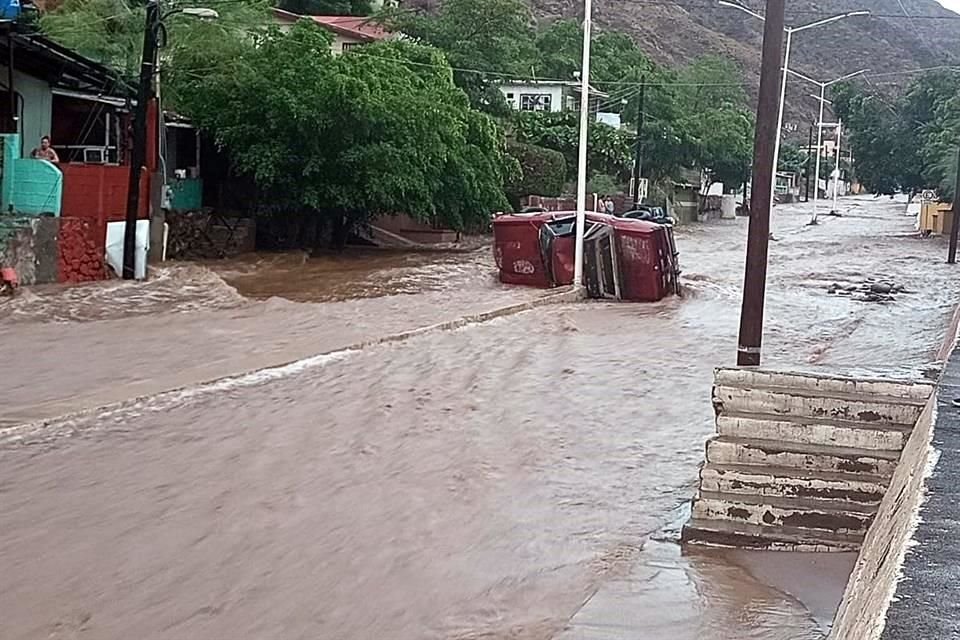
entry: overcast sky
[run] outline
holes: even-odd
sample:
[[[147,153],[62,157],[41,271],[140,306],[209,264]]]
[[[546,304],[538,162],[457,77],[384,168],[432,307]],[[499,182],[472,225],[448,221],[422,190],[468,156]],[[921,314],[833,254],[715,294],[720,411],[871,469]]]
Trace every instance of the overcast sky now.
[[[940,4],[947,8],[952,10],[960,14],[960,0],[939,0]]]

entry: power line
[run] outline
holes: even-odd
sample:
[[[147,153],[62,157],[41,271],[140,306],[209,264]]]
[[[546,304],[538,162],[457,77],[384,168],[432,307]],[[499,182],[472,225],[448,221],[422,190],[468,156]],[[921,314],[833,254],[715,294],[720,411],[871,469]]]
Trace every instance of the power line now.
[[[685,2],[681,3],[674,0],[622,0],[626,4],[634,4],[648,6],[657,6],[677,8],[682,10],[693,9],[703,10],[702,9],[723,11],[725,9],[716,2]],[[874,18],[888,20],[942,20],[949,21],[960,20],[960,14],[943,15],[937,16],[933,15],[905,16],[901,14],[879,13],[873,13],[863,18]],[[829,17],[835,14],[831,12],[819,10],[796,9],[786,11],[789,16]],[[949,11],[944,8],[945,12]]]

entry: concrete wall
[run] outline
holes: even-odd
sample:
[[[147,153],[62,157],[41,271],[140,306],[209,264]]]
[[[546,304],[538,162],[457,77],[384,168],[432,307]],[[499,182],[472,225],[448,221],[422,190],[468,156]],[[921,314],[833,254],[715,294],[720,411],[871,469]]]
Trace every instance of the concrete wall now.
[[[103,264],[105,249],[105,227],[94,220],[78,218],[59,218],[47,216],[0,216],[0,264],[14,268],[17,272],[20,283],[25,286],[58,282],[79,282],[104,279],[106,275]]]
[[[937,417],[938,391],[929,398],[913,431],[902,452],[899,463],[880,506],[875,520],[865,538],[857,563],[849,580],[829,640],[877,640],[884,631],[887,615],[901,577],[905,557],[919,520],[919,512],[925,497],[925,483],[932,464],[933,450],[931,446]],[[960,307],[952,317],[943,345],[938,354],[938,360],[947,361],[954,349],[960,324]],[[919,638],[935,636],[918,635]]]
[[[63,177],[61,171],[52,163],[45,160],[27,159],[17,159],[12,164],[13,185],[8,206],[12,206],[15,213],[32,214],[40,214],[47,213],[59,216],[61,212]]]
[[[50,85],[43,80],[15,71],[14,76],[14,90],[23,98],[22,111],[22,118],[19,129],[22,143],[17,157],[28,157],[33,149],[39,145],[41,136],[50,135],[52,112],[52,105],[53,99]],[[6,66],[0,66],[0,75],[5,85],[8,71]]]
[[[894,592],[908,542],[916,525],[916,514],[922,499],[924,474],[930,455],[930,440],[935,417],[936,393],[928,402],[903,451],[901,459],[878,511],[876,518],[865,539],[855,568],[850,578],[830,636],[830,640],[876,640],[882,632],[887,610]]]

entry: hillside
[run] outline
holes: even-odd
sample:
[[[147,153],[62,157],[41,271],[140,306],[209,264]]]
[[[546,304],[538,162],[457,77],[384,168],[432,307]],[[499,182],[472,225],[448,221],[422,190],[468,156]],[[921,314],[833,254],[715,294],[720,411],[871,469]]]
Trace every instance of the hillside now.
[[[960,56],[960,16],[943,8],[934,0],[902,0],[903,5],[914,20],[908,20],[897,0],[787,0],[787,25],[798,26],[847,10],[869,9],[873,16],[851,18],[795,34],[791,67],[813,78],[826,80],[868,67],[872,73],[887,73],[956,62]],[[758,86],[762,22],[743,13],[707,0],[594,0],[594,19],[598,29],[610,29],[628,33],[657,61],[670,65],[680,65],[703,54],[719,54],[735,58],[742,67],[749,92],[754,95]],[[816,87],[792,79],[788,89],[786,125],[792,125],[804,132],[815,116],[816,101],[806,96]],[[539,18],[582,16],[582,3],[574,0],[529,0]],[[907,76],[891,76],[869,80],[877,89],[894,92]],[[765,3],[761,0],[749,0],[742,3],[761,14]]]

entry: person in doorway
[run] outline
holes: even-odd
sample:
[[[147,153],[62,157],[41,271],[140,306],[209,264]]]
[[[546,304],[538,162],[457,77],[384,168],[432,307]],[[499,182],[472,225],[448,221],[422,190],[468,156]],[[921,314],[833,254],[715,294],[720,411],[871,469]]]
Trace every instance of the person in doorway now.
[[[40,142],[40,146],[34,149],[31,153],[31,158],[45,160],[54,163],[59,163],[59,159],[58,155],[51,145],[51,141],[49,136],[43,136]]]

